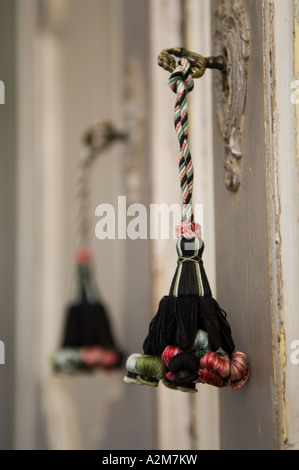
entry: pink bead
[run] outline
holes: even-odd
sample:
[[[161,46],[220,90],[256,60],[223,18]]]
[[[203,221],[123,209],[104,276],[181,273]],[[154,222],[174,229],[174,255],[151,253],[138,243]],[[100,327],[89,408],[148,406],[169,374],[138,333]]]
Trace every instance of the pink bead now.
[[[166,366],[168,366],[170,359],[174,356],[182,352],[182,351],[179,347],[170,345],[165,348],[161,355],[161,357]]]
[[[178,238],[184,237],[185,238],[201,238],[202,234],[201,231],[201,227],[199,224],[195,223],[191,223],[187,221],[177,224],[176,229],[176,234]]]
[[[118,364],[119,358],[118,353],[112,349],[106,349],[96,346],[92,347],[84,347],[80,349],[80,355],[82,359],[88,367],[93,368],[100,368],[98,367],[109,368],[113,367]]]
[[[82,265],[87,264],[89,264],[91,260],[91,254],[89,250],[87,249],[81,248],[83,249],[80,249],[76,252],[75,257],[76,264]]]
[[[101,363],[103,357],[104,351],[102,348],[98,347],[84,347],[80,349],[80,354],[84,362],[90,367],[94,367]]]

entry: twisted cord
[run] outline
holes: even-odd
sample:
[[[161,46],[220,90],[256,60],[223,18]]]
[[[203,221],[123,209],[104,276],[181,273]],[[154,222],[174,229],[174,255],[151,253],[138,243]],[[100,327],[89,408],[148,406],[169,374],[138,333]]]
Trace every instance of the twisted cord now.
[[[187,94],[193,90],[194,86],[190,64],[188,60],[183,57],[179,63],[179,64],[170,76],[169,81],[169,85],[173,92],[176,93],[177,97],[174,110],[174,124],[180,147],[179,169],[181,190],[183,195],[182,222],[187,222],[189,224],[194,222],[194,217],[192,207],[192,198],[194,174],[192,160],[188,142],[188,113]]]
[[[83,248],[86,249],[89,247],[90,237],[90,196],[89,185],[90,167],[89,160],[82,156],[79,160],[77,170],[77,177],[75,193],[75,197],[77,205],[76,224],[76,228],[78,239],[78,248],[81,249]]]

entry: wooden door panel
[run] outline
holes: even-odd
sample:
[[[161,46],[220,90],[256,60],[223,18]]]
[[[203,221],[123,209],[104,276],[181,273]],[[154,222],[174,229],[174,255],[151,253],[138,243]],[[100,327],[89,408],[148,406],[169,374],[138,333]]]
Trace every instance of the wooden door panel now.
[[[227,312],[237,350],[243,351],[248,355],[251,372],[249,382],[240,390],[233,392],[228,389],[222,390],[220,396],[221,421],[220,428],[221,449],[277,449],[274,389],[275,391],[272,340],[271,297],[270,292],[266,167],[264,91],[263,52],[263,6],[261,1],[246,1],[250,30],[250,53],[248,75],[248,84],[243,135],[242,137],[241,184],[237,192],[229,191],[224,184],[224,143],[219,131],[216,110],[216,105],[214,101],[214,148],[216,267],[217,297],[223,309]],[[220,2],[212,1],[212,19]]]

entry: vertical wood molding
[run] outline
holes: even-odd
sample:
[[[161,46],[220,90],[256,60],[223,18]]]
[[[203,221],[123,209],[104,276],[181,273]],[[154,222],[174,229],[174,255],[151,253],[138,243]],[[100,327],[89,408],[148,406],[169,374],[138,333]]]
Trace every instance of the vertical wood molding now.
[[[152,98],[151,111],[151,157],[152,203],[160,204],[165,203],[170,205],[175,202],[181,203],[181,196],[179,182],[178,161],[179,149],[173,123],[173,111],[175,100],[175,96],[168,86],[169,73],[157,66],[157,59],[160,52],[167,47],[175,46],[181,43],[181,10],[180,0],[151,0],[150,5],[150,78]],[[188,394],[174,392],[161,385],[157,391],[157,449],[191,449],[191,442],[189,429],[190,423],[190,411]],[[152,316],[154,316],[160,299],[168,293],[176,265],[176,240],[152,240],[153,297],[153,309]]]
[[[16,354],[15,423],[14,448],[19,449],[30,449],[34,447],[36,427],[36,406],[37,396],[35,384],[36,358],[34,341],[36,314],[37,296],[34,286],[37,280],[37,260],[35,246],[36,240],[35,231],[37,222],[36,217],[36,193],[33,181],[35,177],[36,155],[32,150],[35,146],[34,132],[35,128],[35,116],[33,107],[35,79],[34,68],[34,32],[36,27],[37,9],[36,0],[28,0],[26,4],[22,0],[18,0],[16,4],[17,24],[17,64],[18,70],[23,72],[18,74],[17,112],[18,116],[17,183],[17,203],[18,219],[17,241],[16,316],[15,341]]]
[[[151,50],[150,61],[152,92],[151,123],[152,203],[181,203],[181,194],[179,184],[178,157],[179,148],[173,125],[173,110],[175,97],[168,87],[169,74],[157,66],[157,58],[160,52],[167,47],[182,46],[182,41],[187,41],[188,48],[201,54],[209,56],[211,52],[210,23],[210,2],[205,0],[200,2],[193,0],[186,1],[182,10],[180,1],[166,1],[156,0],[151,2]],[[212,387],[199,386],[197,394],[191,396],[170,391],[161,385],[158,391],[157,415],[158,437],[158,447],[162,449],[219,449],[218,397],[218,391]],[[193,195],[195,204],[203,204],[203,233],[207,243],[205,253],[205,263],[212,289],[215,289],[215,257],[213,175],[213,158],[211,76],[208,71],[205,77],[196,81],[194,89],[188,98],[190,109],[190,144],[195,173]],[[152,241],[154,283],[153,304],[156,309],[160,298],[168,293],[176,264],[175,240],[159,240]],[[183,35],[182,23],[185,31]]]
[[[292,342],[299,339],[299,325],[298,314],[299,294],[298,290],[299,280],[299,224],[298,220],[299,206],[298,148],[297,144],[298,132],[297,128],[298,116],[298,106],[291,101],[293,81],[297,80],[299,71],[297,58],[298,52],[298,25],[296,15],[297,2],[277,0],[263,3],[264,9],[264,55],[265,79],[265,103],[268,120],[266,124],[268,207],[269,241],[269,253],[271,284],[274,358],[277,432],[278,445],[282,449],[299,449],[299,407],[297,397],[299,374],[299,365],[292,363]]]
[[[231,326],[236,349],[244,352],[249,357],[250,373],[249,381],[239,391],[220,390],[220,444],[222,450],[277,449],[277,435],[274,423],[276,419],[274,405],[275,371],[273,361],[273,324],[271,310],[271,282],[269,276],[269,247],[267,214],[266,163],[265,120],[270,119],[271,125],[271,116],[264,106],[265,95],[263,54],[264,46],[263,4],[257,0],[246,2],[251,33],[251,49],[248,67],[248,85],[243,134],[242,184],[237,192],[230,192],[222,185],[224,169],[219,162],[219,155],[223,154],[223,143],[216,117],[214,117],[214,152],[216,245],[217,299],[227,314],[227,318]],[[212,6],[215,13],[219,3],[213,0]]]
[[[41,332],[40,352],[42,365],[40,375],[43,409],[51,448],[55,450],[87,450],[100,448],[106,436],[111,408],[117,404],[123,392],[122,373],[115,370],[113,374],[98,373],[90,376],[86,375],[61,377],[54,375],[50,367],[51,354],[59,347],[67,306],[70,300],[70,288],[73,272],[73,254],[76,247],[76,223],[73,217],[69,218],[76,203],[74,195],[81,138],[86,126],[96,119],[111,119],[119,129],[118,123],[121,89],[119,79],[122,63],[119,59],[120,49],[116,47],[120,41],[120,13],[116,5],[95,0],[85,6],[83,1],[75,1],[70,7],[70,17],[66,18],[67,2],[61,20],[54,8],[62,3],[54,1],[52,19],[41,32],[39,39],[39,89],[40,127],[39,138],[43,195],[41,215],[41,283],[42,287],[40,328]],[[96,221],[92,214],[97,204],[109,201],[101,199],[107,196],[116,207],[116,195],[121,182],[121,171],[118,171],[116,149],[112,149],[96,162],[90,180],[90,200],[91,248],[94,258],[95,275],[103,302],[107,304],[115,338],[119,338],[123,329],[124,255],[119,244],[109,240],[111,251],[107,250],[107,244],[98,242],[93,231]],[[88,34],[82,38],[80,30],[81,24],[90,26]],[[99,57],[103,57],[107,67],[103,76]],[[102,41],[105,33],[109,46],[102,50]],[[105,32],[98,26],[97,21],[105,21]],[[93,54],[85,55],[87,50],[92,50]],[[72,71],[77,71],[76,77],[72,78]],[[111,290],[117,286],[117,295]],[[93,70],[87,77],[86,70]]]
[[[17,146],[18,132],[17,109],[17,62],[16,33],[17,29],[16,6],[16,0],[0,1],[0,53],[1,57],[0,68],[0,148],[1,155],[0,162],[0,215],[2,220],[0,235],[0,263],[1,267],[0,278],[0,401],[0,450],[13,450],[15,425],[14,420],[14,391],[16,375],[15,337],[16,319],[16,310],[19,305],[17,298],[18,292],[16,288],[17,266],[16,246],[19,241],[17,234],[17,202],[18,181],[17,170]]]
[[[39,98],[39,125],[38,123],[41,189],[42,198],[39,215],[40,219],[40,309],[38,353],[39,361],[38,367],[41,392],[41,399],[50,448],[54,450],[80,450],[82,446],[77,413],[67,380],[55,376],[52,371],[50,359],[60,341],[60,330],[58,326],[63,324],[63,314],[65,277],[64,248],[66,241],[67,228],[65,222],[65,206],[63,196],[65,173],[65,167],[63,151],[63,114],[62,101],[63,86],[61,46],[59,40],[51,31],[44,30],[39,37],[39,41],[37,61],[39,68],[38,72]]]
[[[189,96],[190,116],[190,146],[194,169],[194,181],[193,198],[194,204],[203,204],[203,218],[202,231],[205,244],[204,263],[213,295],[217,299],[215,271],[215,231],[214,208],[214,177],[213,144],[212,87],[214,71],[207,70],[203,77],[195,80],[195,87]],[[202,386],[198,385],[198,392],[193,400],[195,408],[195,418],[197,434],[195,445],[199,450],[219,450],[219,395],[220,391],[216,387]],[[188,0],[187,4],[186,33],[187,48],[207,57],[211,55],[212,51],[211,24],[210,0]],[[218,164],[222,164],[220,157]]]
[[[75,241],[75,224],[72,216],[75,175],[81,132],[96,118],[111,119],[118,129],[123,129],[124,53],[125,12],[123,0],[106,1],[18,0],[19,36],[20,103],[19,168],[19,225],[25,229],[18,232],[19,258],[17,336],[16,447],[33,449],[45,443],[39,436],[40,429],[46,427],[48,441],[46,443],[51,449],[69,449],[98,448],[102,445],[132,447],[132,442],[143,449],[152,442],[152,409],[149,405],[143,414],[149,425],[136,435],[135,421],[130,418],[138,419],[138,409],[144,410],[144,401],[150,397],[150,391],[131,391],[123,381],[123,370],[117,371],[113,374],[99,374],[95,377],[54,377],[51,370],[50,357],[59,344],[64,317],[64,307],[69,300],[69,288]],[[100,291],[109,307],[116,335],[125,351],[124,331],[131,327],[130,338],[137,338],[138,318],[134,317],[134,295],[128,307],[128,298],[133,290],[135,294],[139,279],[131,275],[132,264],[127,263],[127,242],[109,241],[109,248],[94,237],[92,241],[95,257],[96,274],[100,281]],[[117,208],[117,196],[124,194],[123,161],[124,147],[118,146],[101,159],[99,175],[95,170],[92,176],[92,208],[103,202],[110,202]],[[138,301],[142,307],[147,301],[147,283],[144,275],[142,287],[138,292]],[[126,32],[133,46],[137,39],[130,29]],[[140,13],[135,11],[134,24],[139,27]],[[85,25],[86,34],[82,37],[81,24]],[[130,325],[125,314],[130,310]],[[40,405],[44,414],[41,424]],[[141,262],[136,255],[135,266]],[[144,263],[142,267],[144,273],[148,266]],[[73,23],[68,22],[68,12]],[[111,421],[112,409],[115,417]]]

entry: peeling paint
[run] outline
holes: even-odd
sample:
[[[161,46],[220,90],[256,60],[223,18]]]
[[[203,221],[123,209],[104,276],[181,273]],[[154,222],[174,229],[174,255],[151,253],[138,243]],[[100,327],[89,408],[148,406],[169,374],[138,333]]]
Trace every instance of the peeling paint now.
[[[273,382],[274,404],[277,438],[281,446],[287,443],[287,421],[285,397],[285,339],[282,320],[283,304],[283,281],[281,269],[281,232],[280,228],[281,210],[281,202],[277,151],[280,125],[276,99],[276,94],[275,41],[274,21],[275,17],[275,6],[273,0],[269,1],[263,1],[263,12],[264,44],[263,59],[264,65],[265,113],[265,136],[266,158],[266,176],[268,223],[269,255],[269,270],[271,305],[271,311],[273,358]]]
[[[280,330],[279,333],[279,353],[280,375],[281,397],[282,422],[282,426],[284,443],[288,442],[287,441],[287,416],[285,398],[285,368],[286,364],[285,341],[285,333]]]

